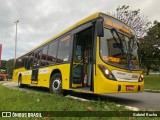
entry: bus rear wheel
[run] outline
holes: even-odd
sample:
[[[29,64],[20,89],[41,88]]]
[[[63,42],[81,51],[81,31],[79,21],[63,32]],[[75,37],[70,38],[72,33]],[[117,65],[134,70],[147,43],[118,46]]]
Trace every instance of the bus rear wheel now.
[[[50,86],[50,92],[53,93],[59,94],[63,94],[62,89],[62,77],[60,73],[56,73],[51,77]]]
[[[24,87],[24,84],[22,84],[22,76],[20,75],[18,79],[18,85],[20,88]]]

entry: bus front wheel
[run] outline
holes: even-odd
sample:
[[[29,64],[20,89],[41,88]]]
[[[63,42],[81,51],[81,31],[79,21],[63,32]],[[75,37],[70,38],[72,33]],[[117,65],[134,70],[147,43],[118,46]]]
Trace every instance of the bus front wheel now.
[[[50,86],[50,92],[53,93],[59,94],[63,94],[62,89],[62,77],[60,73],[56,73],[51,77]]]

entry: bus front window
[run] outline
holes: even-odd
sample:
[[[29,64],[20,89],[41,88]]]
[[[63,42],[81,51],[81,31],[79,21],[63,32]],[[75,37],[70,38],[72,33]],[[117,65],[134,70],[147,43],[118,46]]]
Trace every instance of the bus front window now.
[[[117,32],[118,33],[111,31],[113,30],[108,29],[104,29],[104,37],[101,37],[100,42],[100,55],[102,60],[107,63],[111,65],[125,69],[139,69],[138,59],[137,54],[137,48],[136,43],[135,45],[133,41],[131,44],[131,39],[129,37]]]

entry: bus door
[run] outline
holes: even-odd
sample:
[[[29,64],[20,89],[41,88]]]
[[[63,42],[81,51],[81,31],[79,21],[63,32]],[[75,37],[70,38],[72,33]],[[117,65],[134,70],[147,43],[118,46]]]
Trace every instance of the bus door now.
[[[93,86],[92,84],[93,82],[93,76],[92,72],[93,72],[92,68],[93,63],[92,62],[93,44],[93,31],[92,27],[90,27],[83,30],[82,31],[75,34],[73,40],[73,58],[72,66],[71,71],[72,69],[71,87],[74,88],[83,88],[83,90],[92,90]]]
[[[38,84],[38,75],[40,63],[40,60],[42,51],[37,51],[39,52],[35,52],[34,55],[33,67],[32,71],[31,80],[31,84]]]
[[[84,62],[83,55],[84,54],[83,51],[84,48],[83,43],[84,42],[81,37],[80,35],[75,35],[74,38],[74,47],[73,56],[72,71],[72,87],[82,86],[83,80],[83,67],[84,63],[82,62]]]

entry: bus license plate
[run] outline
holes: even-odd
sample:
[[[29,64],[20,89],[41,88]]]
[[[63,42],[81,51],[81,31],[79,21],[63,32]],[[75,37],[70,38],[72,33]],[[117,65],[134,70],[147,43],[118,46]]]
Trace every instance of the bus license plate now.
[[[134,89],[134,86],[130,85],[127,85],[126,88],[126,90],[131,91],[135,90]]]

